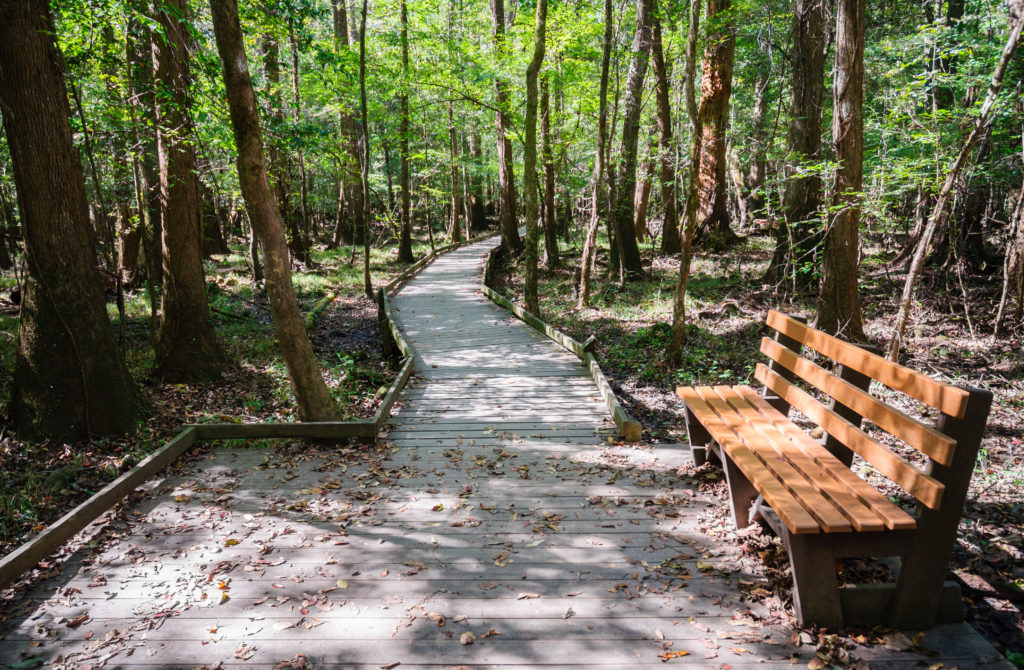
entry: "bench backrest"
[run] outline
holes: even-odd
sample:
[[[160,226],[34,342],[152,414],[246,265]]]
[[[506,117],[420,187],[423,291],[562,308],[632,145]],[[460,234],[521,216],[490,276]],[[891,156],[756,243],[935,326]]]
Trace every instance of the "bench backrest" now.
[[[772,362],[769,366],[758,363],[754,377],[784,404],[799,411],[828,433],[830,446],[838,456],[852,458],[851,452],[858,454],[881,473],[903,488],[927,508],[938,510],[948,486],[959,489],[952,497],[961,503],[971,473],[953,472],[964,467],[962,461],[973,465],[991,397],[987,392],[965,389],[940,382],[864,349],[812,328],[773,309],[768,316],[765,324],[778,333],[775,339],[763,338],[760,349]],[[940,412],[940,418],[935,425],[921,421],[871,395],[867,388],[872,379],[907,395]],[[928,457],[928,467],[922,469],[860,428],[861,416]],[[841,365],[837,374],[800,355],[803,346]],[[835,401],[827,405],[793,383],[797,378]],[[957,454],[958,441],[971,443],[964,448],[972,453]],[[981,402],[971,399],[980,394]],[[973,439],[964,440],[965,433]]]

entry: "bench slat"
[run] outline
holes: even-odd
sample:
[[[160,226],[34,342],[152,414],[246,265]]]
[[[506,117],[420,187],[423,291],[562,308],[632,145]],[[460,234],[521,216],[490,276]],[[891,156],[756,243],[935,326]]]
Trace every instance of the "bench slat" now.
[[[875,491],[870,503],[855,494],[847,484],[849,477],[862,481],[819,444],[812,439],[798,441],[766,417],[759,404],[753,401],[743,393],[743,387],[738,386],[730,390],[729,404],[752,426],[765,435],[772,435],[771,443],[780,458],[788,462],[824,496],[829,500],[857,531],[881,531],[888,527],[886,522],[874,509],[873,503],[891,504],[880,494]],[[716,387],[720,394],[723,390]],[[770,405],[762,403],[770,409]]]
[[[776,394],[870,463],[880,472],[899,485],[930,509],[938,509],[944,486],[934,478],[922,472],[910,463],[873,439],[864,432],[823,405],[810,395],[771,371],[759,362],[755,371],[755,378]]]
[[[758,457],[806,511],[815,517],[824,532],[850,532],[852,528],[850,521],[830,499],[824,496],[816,484],[794,463],[786,461],[780,452],[779,442],[789,443],[788,437],[757,418],[757,411],[743,411],[735,405],[747,405],[729,386],[719,387],[697,387],[697,391],[726,424],[736,433],[754,455]]]
[[[809,327],[773,309],[767,316],[766,324],[775,330],[846,366],[856,370],[894,389],[905,393],[944,413],[957,418],[963,418],[969,393],[962,389],[943,383],[827,334]]]
[[[829,469],[829,473],[838,479],[862,502],[881,518],[887,528],[903,530],[916,528],[916,521],[912,516],[890,501],[873,487],[846,467]],[[757,407],[765,418],[791,437],[797,445],[806,449],[808,454],[816,459],[823,447],[758,394],[756,390],[747,385],[735,388],[749,403]],[[832,458],[830,453],[827,458]]]
[[[811,361],[801,357],[793,351],[768,338],[763,338],[760,350],[764,354],[818,389],[927,455],[934,460],[946,466],[951,464],[956,441],[930,426],[892,407],[833,374]]]
[[[691,411],[728,456],[743,472],[751,480],[790,531],[796,534],[820,533],[819,523],[801,506],[795,502],[785,488],[761,462],[739,439],[736,435],[719,417],[693,387],[678,387],[677,393]]]

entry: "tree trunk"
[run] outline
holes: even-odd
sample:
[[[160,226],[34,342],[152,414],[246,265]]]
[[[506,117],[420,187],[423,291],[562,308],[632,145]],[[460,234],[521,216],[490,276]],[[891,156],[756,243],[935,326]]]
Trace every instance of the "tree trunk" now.
[[[553,157],[550,124],[550,101],[548,76],[541,81],[541,122],[542,156],[544,180],[544,197],[543,201],[545,249],[546,265],[549,270],[561,267],[558,244],[558,234],[557,211],[555,201],[555,176],[556,168]]]
[[[589,305],[591,290],[591,280],[596,252],[596,239],[601,219],[600,214],[603,197],[603,181],[605,174],[605,147],[607,135],[607,94],[609,79],[611,45],[613,37],[612,10],[611,0],[604,0],[604,31],[600,85],[599,90],[599,110],[597,140],[597,149],[594,168],[591,216],[581,257],[577,287],[577,309],[582,309]]]
[[[499,211],[502,248],[508,253],[517,254],[522,250],[522,241],[519,236],[516,209],[516,197],[512,147],[507,135],[510,123],[506,117],[506,111],[509,106],[509,96],[507,83],[499,76],[495,76],[495,102],[498,109],[496,116],[496,128],[499,192]],[[498,63],[504,62],[506,48],[504,0],[490,0],[492,18],[495,58]]]
[[[362,244],[362,194],[358,124],[352,111],[346,108],[343,100],[339,117],[339,139],[343,146],[340,157],[338,218],[334,238],[336,246],[342,242]],[[332,0],[334,36],[335,48],[339,55],[348,50],[350,42],[346,0]]]
[[[526,217],[525,266],[525,309],[534,314],[539,314],[537,275],[538,269],[538,191],[537,160],[537,133],[538,79],[545,53],[545,37],[547,6],[547,0],[538,0],[536,8],[534,50],[526,71],[526,101],[524,167],[524,193]]]
[[[64,441],[132,431],[137,423],[136,393],[107,316],[89,224],[84,178],[68,120],[67,94],[51,15],[45,0],[0,3],[0,110],[9,147],[19,201],[27,269],[22,298],[11,410],[20,439]]]
[[[678,254],[681,249],[676,196],[676,178],[673,157],[673,139],[670,100],[670,87],[668,69],[664,60],[661,22],[655,17],[653,25],[653,38],[651,48],[652,63],[656,86],[656,111],[658,138],[660,188],[663,206],[662,236],[660,250],[662,254]]]
[[[470,214],[470,221],[471,229],[475,231],[483,230],[487,228],[486,212],[484,203],[485,197],[482,180],[479,171],[481,167],[482,156],[481,137],[475,129],[468,133],[469,152],[472,162],[473,169],[469,170],[467,178],[467,188],[469,200],[468,207]]]
[[[804,167],[814,167],[821,159],[822,112],[824,101],[825,27],[824,0],[796,0],[794,8],[792,60],[793,76],[788,145],[793,161],[787,165],[787,178],[783,198],[783,215],[775,226],[775,249],[766,279],[770,283],[776,283],[793,276],[800,287],[809,285],[818,264],[816,259],[820,237],[815,231],[815,223],[819,220],[822,192],[822,181],[816,170],[804,171]]]
[[[755,103],[751,120],[752,126],[753,155],[749,167],[746,180],[747,194],[737,194],[741,198],[745,197],[744,207],[749,214],[750,219],[763,218],[766,201],[762,188],[765,184],[767,173],[767,165],[766,156],[769,143],[767,135],[767,111],[769,100],[770,77],[768,71],[759,69],[755,82]],[[759,42],[759,48],[763,51],[771,48]]]
[[[256,101],[246,59],[236,0],[210,0],[214,29],[219,54],[221,58],[232,123],[237,147],[239,180],[252,225],[261,239],[264,252],[267,287],[279,342],[295,393],[301,418],[310,422],[337,419],[338,411],[325,384],[304,327],[293,289],[287,244],[277,205],[267,179]]]
[[[162,30],[154,32],[153,55],[156,79],[164,93],[157,101],[157,140],[161,213],[164,286],[161,308],[162,316],[156,342],[156,376],[165,381],[186,383],[217,378],[226,365],[226,358],[213,329],[208,307],[202,257],[203,231],[199,206],[199,187],[188,93],[189,83],[187,4],[185,0],[166,0],[157,11],[157,20]]]
[[[643,88],[652,41],[652,0],[637,0],[637,27],[632,46],[632,56],[626,83],[626,96],[623,104],[622,137],[618,172],[615,186],[616,194],[613,217],[616,244],[619,254],[623,278],[639,277],[644,273],[634,225],[633,199],[637,176],[637,160]]]
[[[400,0],[403,89],[399,98],[400,108],[400,178],[401,200],[401,229],[398,259],[400,263],[410,263],[414,261],[411,238],[412,234],[411,199],[409,165],[409,137],[410,133],[408,92],[409,78],[408,14],[406,0]]]
[[[359,73],[362,140],[361,184],[363,196],[362,201],[363,237],[363,269],[364,293],[371,302],[375,297],[370,274],[370,249],[371,245],[370,232],[369,171],[370,155],[366,84],[366,44],[367,0],[363,0],[359,36]]]
[[[833,137],[837,165],[833,182],[833,214],[823,240],[822,284],[818,300],[816,328],[855,341],[865,341],[858,287],[860,201],[862,186],[863,134],[862,104],[863,100],[863,61],[866,0],[839,0],[837,11],[836,48],[834,90]]]
[[[1008,238],[1003,270],[1003,283],[1000,300],[994,325],[993,337],[998,338],[1001,332],[1001,328],[1008,297],[1012,290],[1016,304],[1013,322],[1015,326],[1020,323],[1022,310],[1024,310],[1024,182],[1018,192],[1017,202],[1014,209],[1010,234]]]
[[[451,214],[449,229],[450,240],[454,243],[462,241],[462,204],[461,187],[459,177],[458,150],[458,139],[455,126],[452,104],[448,103],[448,127],[450,158]]]
[[[687,196],[684,214],[684,223],[681,242],[680,267],[673,304],[672,336],[664,358],[670,367],[677,367],[681,361],[681,350],[687,336],[685,298],[692,261],[693,241],[697,231],[697,223],[702,155],[703,127],[698,107],[695,98],[696,55],[701,9],[701,0],[691,0],[690,11],[690,22],[686,46],[686,64],[684,97],[691,128],[691,156]]]
[[[993,73],[986,98],[954,163],[947,174],[940,191],[928,225],[922,235],[908,272],[901,297],[894,335],[887,354],[891,360],[896,361],[902,344],[902,339],[909,317],[914,290],[921,272],[926,254],[934,233],[944,222],[946,205],[953,188],[975,145],[988,126],[990,116],[997,99],[1007,67],[1019,43],[1024,22],[1024,2],[1018,0],[1011,5],[1008,37],[999,61]]]
[[[726,150],[735,42],[734,28],[727,17],[731,9],[731,0],[709,0],[706,9],[706,17],[711,25],[718,26],[708,36],[703,58],[701,97],[698,111],[703,129],[700,162],[701,166],[698,211],[699,233],[702,243],[713,248],[720,248],[735,242],[737,238],[731,227],[727,197],[727,161]]]
[[[308,249],[304,244],[304,240],[299,223],[299,216],[291,199],[289,187],[291,168],[286,153],[281,147],[281,142],[271,133],[267,133],[271,135],[267,143],[268,165],[269,174],[274,184],[281,215],[286,226],[288,246],[297,262],[305,264],[311,263]],[[268,127],[280,131],[284,124],[284,112],[279,90],[280,76],[279,46],[275,37],[267,35],[262,39],[262,45],[266,95],[270,106]]]
[[[634,227],[637,243],[642,242],[652,236],[648,227],[648,209],[652,184],[654,177],[654,162],[652,157],[645,157],[639,168],[639,178],[636,184],[633,197]],[[655,150],[653,140],[648,149]]]
[[[307,177],[303,147],[300,145],[297,151],[299,178],[300,204],[300,220],[297,229],[302,239],[300,248],[304,250],[304,264],[310,267],[314,265],[311,254],[312,237],[310,216],[308,204],[308,196]],[[295,34],[294,21],[289,15],[289,43],[291,54],[292,72],[293,120],[297,126],[301,119],[302,111],[299,90],[299,69],[298,48]]]

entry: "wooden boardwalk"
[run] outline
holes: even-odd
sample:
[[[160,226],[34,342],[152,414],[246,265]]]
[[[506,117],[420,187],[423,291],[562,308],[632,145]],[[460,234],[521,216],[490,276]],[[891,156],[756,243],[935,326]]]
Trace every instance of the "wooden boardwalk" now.
[[[0,628],[0,666],[63,668],[525,668],[806,667],[816,648],[792,644],[789,623],[743,595],[760,583],[736,548],[705,533],[710,510],[726,504],[677,472],[690,458],[684,448],[613,445],[606,407],[578,360],[488,302],[478,290],[480,264],[492,240],[451,252],[427,268],[393,299],[399,320],[418,353],[416,378],[405,392],[388,436],[374,448],[325,449],[293,444],[270,448],[219,448],[197,455],[126,506],[87,547],[77,550],[45,583],[8,601]],[[849,654],[875,668],[998,666],[995,651],[967,626],[943,626],[918,641],[919,649],[939,650],[937,658],[891,645],[851,646]]]

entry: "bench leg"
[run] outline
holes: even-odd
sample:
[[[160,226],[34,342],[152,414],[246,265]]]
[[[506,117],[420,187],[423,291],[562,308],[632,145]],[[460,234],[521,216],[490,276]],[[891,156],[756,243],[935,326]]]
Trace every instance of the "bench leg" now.
[[[831,551],[820,542],[815,542],[816,535],[794,535],[785,532],[783,538],[791,564],[794,587],[793,593],[794,607],[800,626],[816,625],[835,630],[843,627],[843,617],[835,561]]]
[[[685,417],[691,451],[696,466],[701,466],[707,462],[707,445],[711,439],[710,434],[695,416],[690,412],[689,407],[685,407]]]
[[[729,491],[731,511],[737,528],[743,528],[751,524],[750,511],[752,503],[757,497],[758,493],[751,483],[723,449],[719,449]]]

